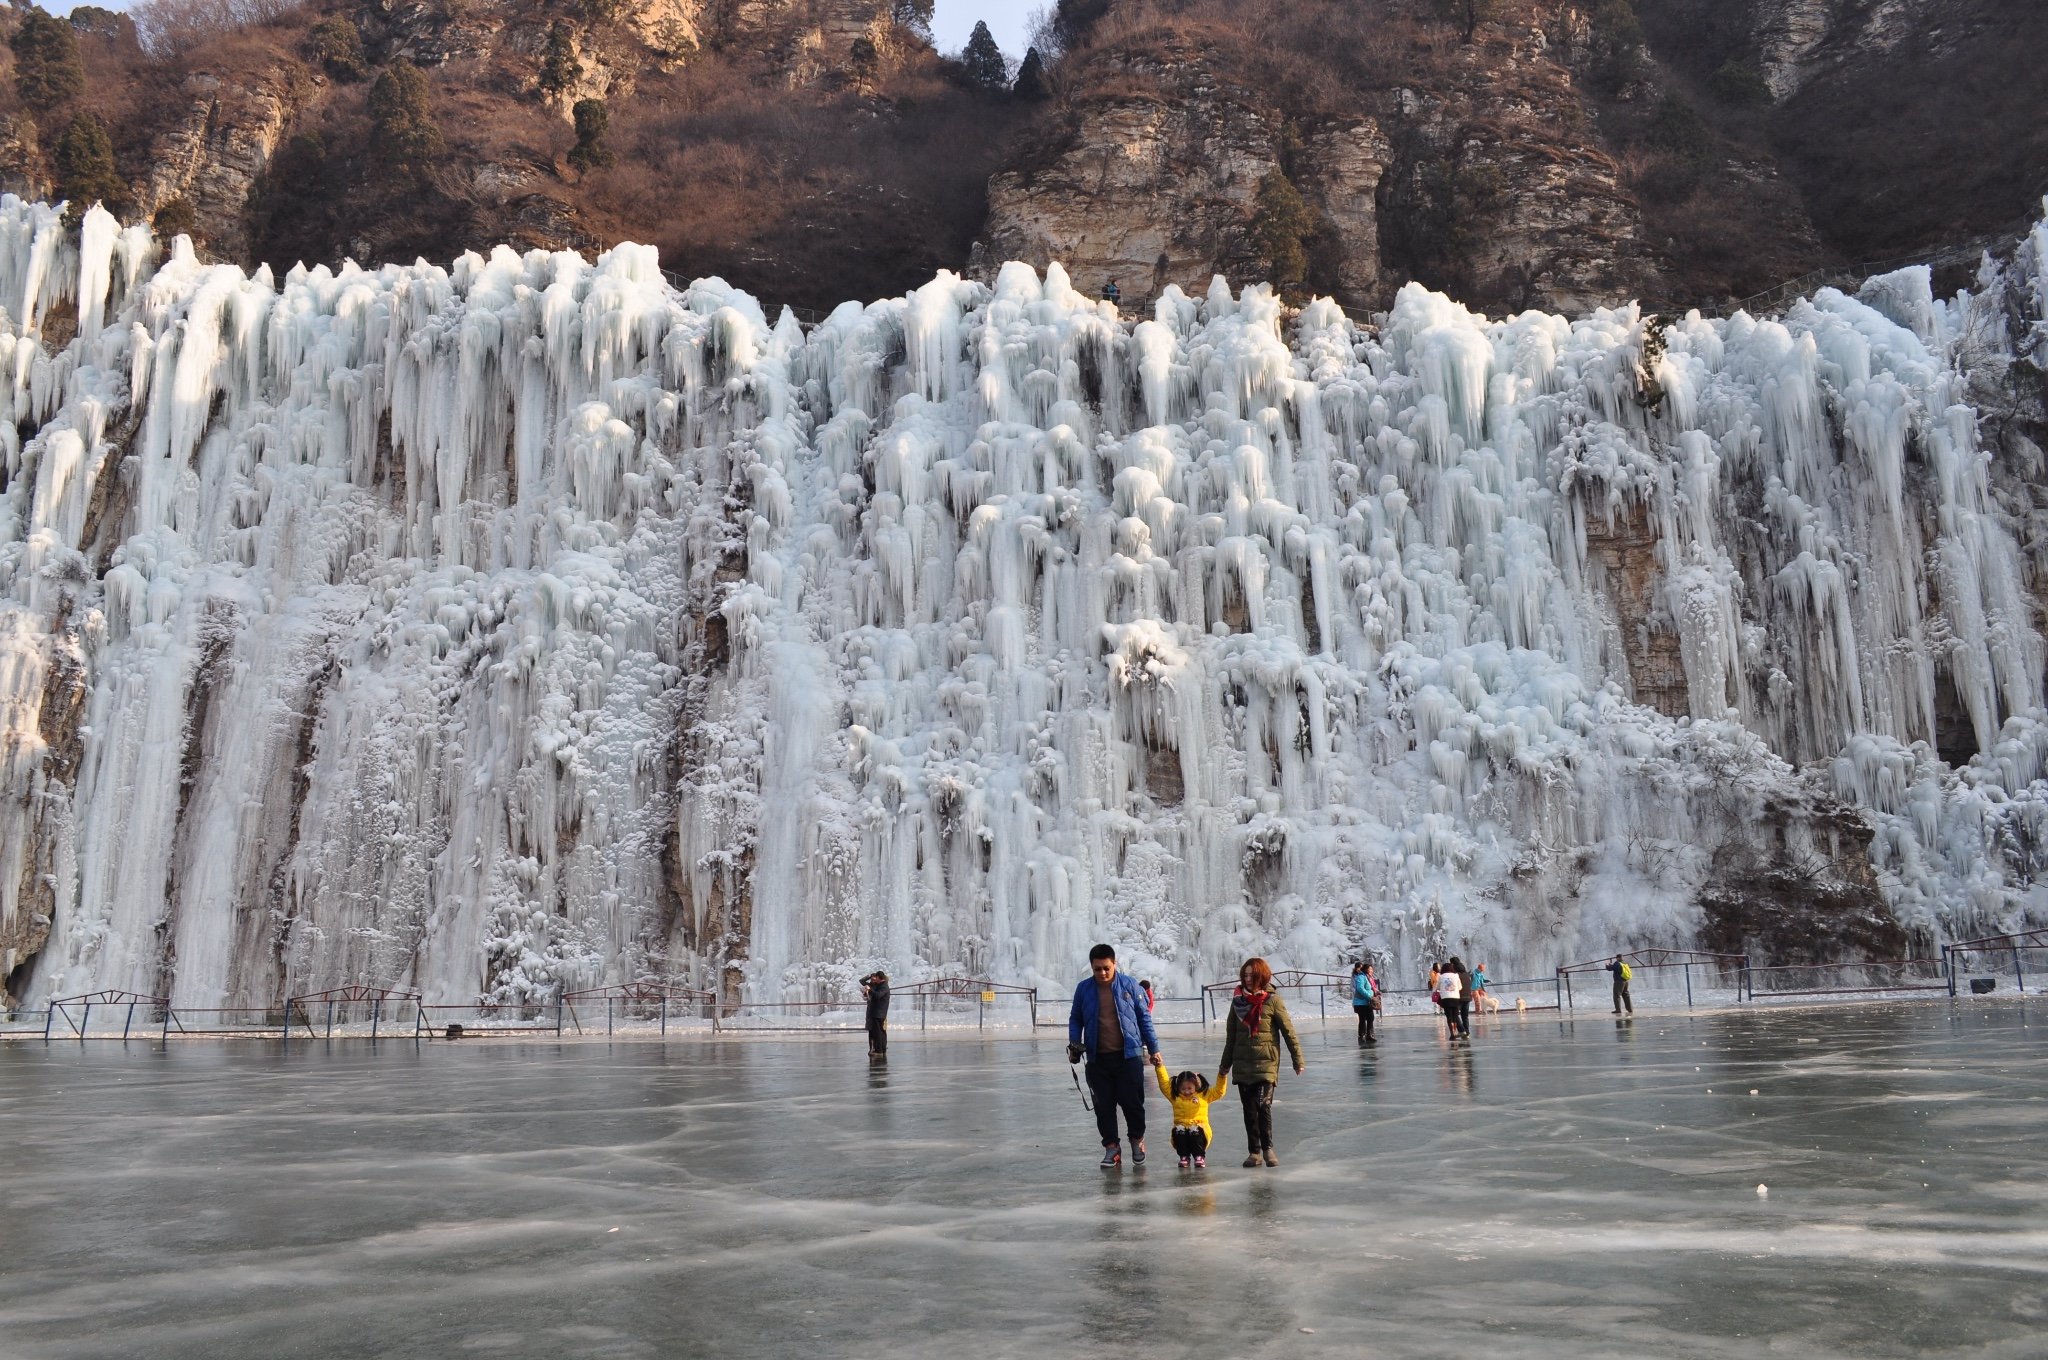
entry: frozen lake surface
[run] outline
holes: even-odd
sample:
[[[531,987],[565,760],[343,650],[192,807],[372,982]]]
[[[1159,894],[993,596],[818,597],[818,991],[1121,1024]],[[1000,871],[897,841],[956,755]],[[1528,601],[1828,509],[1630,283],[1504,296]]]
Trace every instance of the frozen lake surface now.
[[[1217,1108],[1218,1164],[1204,1175],[1175,1170],[1156,1093],[1152,1163],[1105,1175],[1056,1037],[898,1039],[886,1069],[871,1069],[857,1041],[754,1038],[625,1044],[485,1041],[460,1044],[0,1043],[0,1356],[947,1357],[1118,1355],[1205,1356],[2040,1356],[2048,1333],[2048,1023],[2033,1003],[1917,1003],[1754,1014],[1487,1020],[1469,1049],[1449,1050],[1421,1023],[1389,1026],[1376,1050],[1357,1049],[1346,1026],[1307,1032],[1309,1073],[1283,1084],[1275,1115],[1280,1169],[1246,1171],[1235,1096]],[[1221,1036],[1189,1028],[1166,1036],[1172,1065],[1213,1068]]]

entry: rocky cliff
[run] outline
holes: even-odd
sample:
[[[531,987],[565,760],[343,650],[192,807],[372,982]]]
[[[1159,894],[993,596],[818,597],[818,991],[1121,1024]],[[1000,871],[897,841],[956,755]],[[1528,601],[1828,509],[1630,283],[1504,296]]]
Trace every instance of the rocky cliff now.
[[[1298,286],[1370,311],[1415,277],[1486,308],[1581,307],[1636,296],[1679,308],[1728,302],[1815,267],[2010,227],[2048,172],[2048,106],[2022,55],[2048,42],[2048,18],[2023,0],[1827,5],[1795,0],[1513,0],[1466,30],[1426,0],[1376,0],[1312,10],[1265,2],[1071,3],[1042,99],[979,88],[920,33],[913,5],[878,0],[616,0],[565,7],[536,0],[318,0],[262,26],[202,33],[171,54],[144,51],[116,20],[84,20],[79,42],[90,80],[71,105],[31,116],[0,80],[0,185],[35,194],[54,182],[54,145],[72,111],[97,113],[111,129],[130,216],[164,214],[219,257],[270,262],[441,254],[494,241],[590,251],[622,237],[655,242],[680,273],[718,273],[803,305],[898,288],[938,267],[1063,259],[1091,289],[1113,275],[1140,302],[1171,281],[1198,288],[1212,272],[1240,282],[1274,272],[1273,249],[1300,260]],[[367,95],[379,72],[400,61],[423,69],[445,150],[429,176],[401,182],[376,163]],[[604,105],[601,143],[577,153],[577,102]],[[336,60],[337,32],[359,55]]]

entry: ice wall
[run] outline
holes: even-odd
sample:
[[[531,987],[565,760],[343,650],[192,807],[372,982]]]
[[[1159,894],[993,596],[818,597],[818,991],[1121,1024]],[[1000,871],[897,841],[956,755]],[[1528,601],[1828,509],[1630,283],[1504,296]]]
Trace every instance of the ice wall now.
[[[2043,312],[2039,242],[1968,295],[1936,300],[1919,270],[1812,297],[1777,319],[1483,318],[1413,285],[1374,329],[1321,302],[1290,316],[1264,288],[1168,296],[1138,325],[1017,264],[989,287],[943,275],[906,297],[843,307],[809,333],[714,280],[673,291],[649,251],[467,255],[453,265],[242,274],[92,213],[70,234],[50,208],[0,201],[0,453],[0,970],[30,999],[115,986],[232,1006],[347,982],[408,983],[451,1002],[654,976],[767,997],[835,996],[872,965],[1056,982],[1105,937],[1170,986],[1215,979],[1245,952],[1318,968],[1363,945],[1405,961],[1446,943],[1517,969],[1701,933],[1704,898],[1766,859],[1877,894],[1923,939],[2048,917],[2033,861],[2044,828],[2042,648],[2028,567],[1994,495],[1963,354],[2022,355]]]

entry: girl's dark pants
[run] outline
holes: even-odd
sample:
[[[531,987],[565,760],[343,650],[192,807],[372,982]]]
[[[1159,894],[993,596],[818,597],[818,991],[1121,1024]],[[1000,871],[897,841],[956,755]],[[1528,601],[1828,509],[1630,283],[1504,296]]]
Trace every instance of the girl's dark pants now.
[[[1200,1127],[1188,1128],[1177,1127],[1173,1130],[1171,1138],[1173,1149],[1177,1155],[1189,1157],[1205,1156],[1209,1141],[1206,1133]]]
[[[1255,1154],[1272,1148],[1272,1105],[1275,1089],[1274,1083],[1246,1083],[1238,1088],[1243,1106],[1243,1115],[1248,1144],[1248,1151]]]
[[[1100,1137],[1105,1146],[1118,1142],[1117,1111],[1122,1110],[1129,1137],[1134,1143],[1145,1136],[1144,1090],[1147,1079],[1146,1060],[1142,1055],[1127,1058],[1117,1055],[1099,1053],[1090,1056],[1087,1065],[1087,1082],[1092,1094]]]
[[[1372,1006],[1368,1004],[1353,1007],[1358,1017],[1358,1036],[1361,1040],[1373,1038],[1374,1033],[1374,1015]]]

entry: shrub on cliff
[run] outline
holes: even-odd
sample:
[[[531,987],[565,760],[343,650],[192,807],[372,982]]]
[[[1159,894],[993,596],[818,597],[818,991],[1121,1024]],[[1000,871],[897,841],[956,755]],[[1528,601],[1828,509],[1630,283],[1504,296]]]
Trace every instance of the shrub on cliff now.
[[[73,27],[40,9],[29,9],[9,42],[14,57],[16,92],[22,104],[40,121],[84,91],[85,73]]]
[[[337,15],[321,21],[308,32],[304,46],[306,57],[337,79],[348,81],[360,80],[367,75],[368,67],[360,34],[355,24],[345,16]]]
[[[1772,104],[1774,97],[1762,70],[1753,63],[1731,59],[1715,70],[1708,80],[1708,88],[1715,98],[1724,103],[1736,106],[1759,106]]]
[[[74,115],[54,151],[58,195],[68,201],[66,219],[74,223],[96,202],[117,213],[127,205],[128,191],[116,168],[111,139],[104,124],[91,112]]]
[[[1460,28],[1463,42],[1469,45],[1475,41],[1476,31],[1480,24],[1494,22],[1505,13],[1506,0],[1434,0],[1437,13]]]
[[[611,165],[615,159],[613,152],[602,143],[609,126],[609,114],[604,100],[585,98],[576,102],[571,111],[578,140],[568,154],[568,162],[580,171]]]
[[[152,227],[159,240],[165,242],[180,234],[197,239],[199,226],[196,210],[187,198],[179,195],[158,207],[152,218]]]
[[[554,95],[571,87],[580,76],[581,70],[576,53],[573,32],[565,22],[558,20],[551,25],[543,55],[538,84],[544,95]]]
[[[1251,228],[1252,240],[1265,265],[1269,281],[1283,288],[1300,283],[1306,272],[1308,259],[1305,238],[1314,233],[1315,218],[1298,190],[1283,172],[1277,169],[1264,175],[1258,188]]]
[[[371,118],[370,151],[375,160],[385,168],[419,181],[442,155],[444,141],[432,115],[430,94],[425,77],[411,63],[401,60],[386,68],[373,86],[368,101]]]

